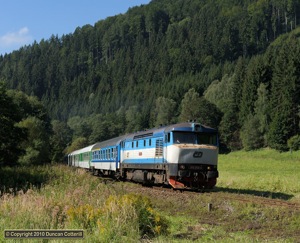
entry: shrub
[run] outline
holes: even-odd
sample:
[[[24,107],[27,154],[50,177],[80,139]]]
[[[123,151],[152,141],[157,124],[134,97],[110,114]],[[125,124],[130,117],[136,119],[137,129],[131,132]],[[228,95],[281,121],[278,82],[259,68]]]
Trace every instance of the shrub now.
[[[84,229],[93,229],[96,225],[97,227],[97,222],[99,219],[101,215],[101,213],[100,209],[96,209],[87,203],[86,205],[81,205],[77,207],[70,207],[67,211],[68,218],[70,222],[76,226],[77,226]]]
[[[300,148],[300,135],[296,135],[292,137],[288,140],[288,146],[290,149],[291,150],[299,150]]]
[[[110,196],[101,208],[96,208],[88,204],[75,207],[70,207],[67,212],[70,227],[81,228],[88,230],[89,233],[93,232],[104,242],[108,241],[113,242],[118,242],[124,240],[138,240],[143,237],[154,237],[159,235],[168,233],[168,223],[164,217],[154,210],[149,199],[139,195],[131,194],[127,194],[122,196]]]
[[[115,219],[118,221],[126,222],[126,224],[132,224],[131,227],[136,228],[139,232],[141,236],[145,235],[149,237],[156,236],[162,234],[166,234],[168,229],[168,224],[165,218],[164,218],[157,212],[153,208],[149,198],[134,194],[127,194],[119,198],[115,196],[110,196],[107,201],[105,205],[104,210],[107,214],[108,218]],[[119,218],[122,217],[122,219]]]

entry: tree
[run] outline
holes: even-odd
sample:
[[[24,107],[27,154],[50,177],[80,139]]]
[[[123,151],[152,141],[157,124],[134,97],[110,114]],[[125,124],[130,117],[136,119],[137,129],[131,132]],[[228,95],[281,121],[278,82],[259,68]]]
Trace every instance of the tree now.
[[[92,128],[92,132],[90,136],[89,137],[89,143],[92,144],[94,143],[103,141],[107,139],[112,138],[110,137],[115,135],[114,134],[110,134],[110,127],[111,127],[113,123],[108,122],[104,117],[100,115],[93,116],[101,119],[93,119]]]
[[[258,127],[257,127],[260,133],[263,137],[263,146],[267,146],[267,139],[266,134],[269,128],[270,118],[269,119],[270,116],[269,111],[270,113],[269,106],[269,93],[267,89],[267,85],[263,83],[262,82],[257,90],[257,97],[258,97],[254,105],[255,116],[258,120]]]
[[[16,164],[18,158],[23,152],[20,145],[24,140],[26,138],[26,134],[24,130],[15,124],[20,121],[22,117],[18,108],[13,102],[12,97],[8,96],[5,84],[2,82],[0,82],[0,125],[1,123],[0,130],[0,164]]]
[[[234,85],[233,81],[235,76],[231,77],[230,78],[227,74],[223,76],[221,81],[216,80],[212,82],[205,92],[204,95],[207,100],[212,103],[216,105],[221,111],[225,113],[228,107],[228,105],[232,100],[234,96],[234,91],[233,89]]]
[[[243,124],[249,114],[252,114],[254,110],[254,103],[257,99],[257,89],[259,85],[259,83],[263,82],[264,74],[264,67],[263,60],[261,56],[255,56],[253,57],[252,57],[247,67],[247,72],[244,81],[242,89],[239,118],[240,119],[240,123]]]
[[[62,162],[64,157],[65,156],[64,151],[69,144],[71,143],[72,137],[72,131],[68,125],[64,122],[59,121],[57,120],[53,120],[52,123],[52,131],[53,131],[52,135],[50,139],[51,149],[51,161],[54,162]]]
[[[263,145],[263,137],[261,132],[260,131],[260,122],[257,116],[253,116],[251,113],[247,118],[241,130],[241,134],[240,134],[243,146],[246,151],[258,149],[262,147]]]
[[[155,118],[155,126],[158,126],[162,124],[170,124],[173,120],[175,116],[176,110],[175,112],[176,104],[174,100],[163,97],[159,97],[156,99],[155,106],[154,114]]]
[[[46,129],[43,121],[36,117],[28,117],[23,120],[16,125],[22,129],[26,129],[27,135],[27,139],[20,146],[25,150],[25,154],[19,157],[18,162],[24,165],[35,165],[50,162],[50,149],[49,135]]]
[[[68,154],[79,149],[81,149],[88,146],[89,144],[88,139],[83,137],[79,137],[75,139],[71,144],[65,151],[66,154]]]
[[[138,109],[138,106],[131,106],[126,112],[125,114],[127,126],[126,127],[126,132],[134,132],[139,131],[142,129],[141,124],[141,115]]]
[[[300,71],[299,67],[300,63],[300,55],[299,40],[293,34],[288,40],[283,43],[275,60],[274,73],[271,84],[270,103],[272,108],[270,128],[268,132],[268,144],[273,148],[280,150],[287,150],[287,140],[291,137],[299,132],[299,122],[298,109],[300,93]]]
[[[19,114],[22,118],[22,120],[16,124],[16,126],[26,132],[26,138],[23,142],[19,144],[20,148],[26,152],[19,157],[18,161],[23,164],[40,164],[50,162],[50,146],[51,126],[50,120],[42,104],[37,98],[33,96],[29,96],[24,93],[20,91],[10,90],[8,93],[12,100],[12,103],[19,107]]]
[[[199,92],[198,94],[194,88],[192,88],[185,93],[184,97],[181,102],[181,112],[179,118],[180,121],[196,120],[199,113],[198,110],[199,105],[200,101]]]
[[[216,106],[208,101],[203,97],[200,97],[200,102],[198,108],[198,110],[197,121],[203,124],[214,128],[218,128],[219,125],[223,114]]]
[[[219,124],[222,116],[222,114],[218,108],[213,104],[208,101],[203,97],[199,97],[199,94],[194,90],[196,89],[192,88],[185,94],[183,99],[181,103],[181,113],[179,119],[181,121],[196,120],[205,125],[214,127],[218,127]]]
[[[0,76],[6,81],[8,88],[17,89],[38,96],[51,118],[66,121],[75,116],[80,116],[71,126],[75,137],[85,137],[92,141],[102,138],[100,132],[93,139],[91,135],[93,127],[106,128],[105,124],[94,124],[87,118],[92,114],[100,114],[107,123],[112,120],[105,115],[113,115],[123,105],[122,118],[116,117],[118,126],[108,128],[120,132],[120,126],[129,132],[168,122],[169,118],[154,113],[155,102],[158,97],[166,97],[175,101],[178,107],[185,93],[192,87],[198,92],[195,105],[185,99],[192,107],[185,106],[183,102],[176,113],[181,121],[196,119],[206,123],[217,124],[212,115],[217,114],[209,104],[201,97],[204,91],[209,87],[205,96],[207,100],[217,106],[224,114],[221,125],[222,136],[233,149],[234,144],[239,147],[239,133],[249,114],[257,116],[261,124],[260,129],[271,138],[269,131],[270,124],[277,119],[275,114],[289,110],[282,119],[288,122],[288,135],[282,141],[300,132],[298,111],[300,91],[299,84],[299,27],[300,21],[299,0],[214,1],[170,0],[161,1],[157,0],[148,5],[131,9],[127,13],[102,20],[95,24],[77,28],[74,33],[58,37],[53,35],[47,40],[24,47],[5,56],[0,56]],[[264,117],[263,112],[265,108],[261,102],[257,107],[255,103],[260,99],[257,90],[261,83],[265,84],[268,98],[268,117]],[[30,112],[24,118],[31,116],[44,120],[40,115],[35,115]],[[109,131],[104,137],[114,134]]]
[[[228,107],[227,111],[224,114],[220,123],[219,129],[222,146],[225,146],[225,150],[229,149],[230,150],[237,150],[241,148],[240,133],[240,126],[238,123],[238,119],[236,110],[235,106],[231,103]]]
[[[70,117],[67,123],[68,125],[72,130],[73,132],[73,138],[81,137],[85,137],[88,138],[92,132],[92,130],[89,124],[88,123],[87,118],[82,117],[78,116]]]

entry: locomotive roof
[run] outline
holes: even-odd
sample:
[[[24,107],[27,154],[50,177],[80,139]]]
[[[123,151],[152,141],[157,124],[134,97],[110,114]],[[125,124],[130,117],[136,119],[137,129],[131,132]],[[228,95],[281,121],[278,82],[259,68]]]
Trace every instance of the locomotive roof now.
[[[189,122],[185,122],[187,123],[181,123],[170,125],[166,127],[165,132],[176,131],[188,131],[205,132],[216,132],[216,129],[209,127],[199,123]]]
[[[134,133],[130,134],[126,136],[125,137],[126,140],[130,140],[143,138],[155,136],[160,136],[164,134],[172,131],[199,132],[208,132],[206,133],[216,132],[216,129],[197,123],[185,122],[187,123],[181,123],[163,126],[162,126],[158,128],[154,128],[147,130]]]

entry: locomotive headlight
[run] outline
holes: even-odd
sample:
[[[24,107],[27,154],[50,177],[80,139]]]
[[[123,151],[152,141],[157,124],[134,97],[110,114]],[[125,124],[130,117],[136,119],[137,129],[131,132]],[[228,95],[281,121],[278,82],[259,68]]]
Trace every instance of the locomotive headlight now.
[[[184,170],[185,170],[185,165],[181,165],[180,164],[179,169]]]
[[[209,166],[208,165],[207,170],[211,170],[211,166]]]

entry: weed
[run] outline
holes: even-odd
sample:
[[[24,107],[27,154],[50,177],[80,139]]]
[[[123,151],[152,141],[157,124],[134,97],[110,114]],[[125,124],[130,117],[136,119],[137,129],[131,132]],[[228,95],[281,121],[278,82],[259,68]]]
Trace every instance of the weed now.
[[[104,184],[101,179],[90,175],[84,171],[60,165],[16,168],[0,168],[1,195],[0,200],[0,229],[85,229],[85,242],[140,242],[208,242],[216,241],[227,242],[258,242],[264,241],[279,242],[297,242],[299,236],[300,220],[300,213],[297,209],[281,207],[269,207],[256,203],[257,196],[287,200],[297,203],[300,199],[300,186],[297,182],[300,175],[300,153],[280,153],[270,150],[262,150],[253,152],[240,151],[220,156],[219,163],[220,176],[217,188],[210,193],[190,194],[152,190],[135,184],[123,182]],[[241,203],[237,200],[225,199],[231,196],[238,199],[245,198],[249,203]],[[208,202],[212,204],[212,210],[207,210]],[[4,236],[0,232],[0,242],[4,241]]]

